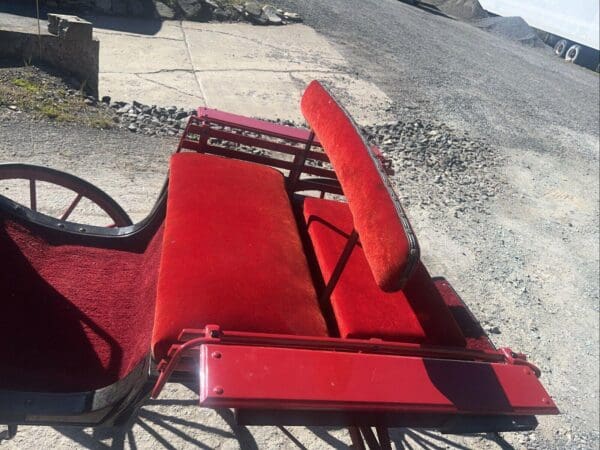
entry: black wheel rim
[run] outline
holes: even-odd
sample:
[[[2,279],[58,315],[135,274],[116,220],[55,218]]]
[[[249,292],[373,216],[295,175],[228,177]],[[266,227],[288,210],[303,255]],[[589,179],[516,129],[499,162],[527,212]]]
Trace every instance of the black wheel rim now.
[[[99,207],[114,223],[108,226],[122,227],[134,224],[128,215],[118,203],[102,190],[90,183],[76,176],[53,169],[29,164],[11,163],[7,164],[0,164],[0,180],[9,180],[20,179],[29,181],[29,208],[37,212],[38,182],[44,182],[63,187],[73,192],[75,196],[64,212],[57,217],[61,221],[67,221],[82,199],[86,198]]]

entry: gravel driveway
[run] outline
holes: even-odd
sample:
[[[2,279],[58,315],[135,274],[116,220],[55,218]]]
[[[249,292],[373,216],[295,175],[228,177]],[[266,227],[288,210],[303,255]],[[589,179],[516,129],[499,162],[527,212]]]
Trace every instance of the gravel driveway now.
[[[453,124],[507,147],[521,147],[541,151],[575,151],[598,154],[599,87],[597,74],[581,67],[565,63],[552,57],[549,49],[529,48],[485,32],[466,23],[432,14],[396,0],[339,0],[319,1],[273,0],[275,4],[301,13],[308,24],[337,44],[337,48],[355,68],[360,77],[373,82],[399,104],[401,115],[425,114]]]

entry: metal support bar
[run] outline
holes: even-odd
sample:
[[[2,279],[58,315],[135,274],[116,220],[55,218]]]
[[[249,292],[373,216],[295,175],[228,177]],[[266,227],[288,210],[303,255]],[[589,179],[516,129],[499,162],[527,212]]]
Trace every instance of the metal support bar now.
[[[320,299],[321,304],[324,305],[328,302],[332,292],[337,284],[346,265],[359,238],[357,231],[353,229],[343,250],[331,276],[325,287]]]
[[[13,439],[16,435],[18,430],[18,425],[14,424],[8,424],[7,427],[6,436],[5,440],[9,440]]]
[[[36,180],[32,178],[29,180],[30,192],[30,209],[34,211],[37,211],[37,201],[36,184]]]
[[[296,154],[293,161],[293,166],[289,174],[288,179],[288,191],[290,194],[294,192],[307,158],[314,141],[315,135],[311,129],[308,139],[302,152]]]

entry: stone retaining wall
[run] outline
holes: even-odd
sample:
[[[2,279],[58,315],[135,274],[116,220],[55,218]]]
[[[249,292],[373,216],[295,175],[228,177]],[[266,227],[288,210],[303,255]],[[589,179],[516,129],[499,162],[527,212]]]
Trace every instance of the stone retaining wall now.
[[[297,13],[281,10],[267,4],[262,0],[237,1],[225,0],[41,0],[43,8],[50,12],[59,11],[80,14],[95,14],[166,19],[182,19],[196,21],[247,21],[261,25],[279,25],[301,21],[300,17]]]

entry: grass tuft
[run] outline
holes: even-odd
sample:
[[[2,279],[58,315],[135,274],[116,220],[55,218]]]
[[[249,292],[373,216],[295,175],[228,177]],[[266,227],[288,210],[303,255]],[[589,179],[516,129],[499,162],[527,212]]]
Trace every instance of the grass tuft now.
[[[110,120],[103,118],[97,118],[99,119],[95,119],[91,120],[90,125],[93,127],[101,129],[109,129],[113,127],[114,123]]]
[[[41,114],[50,119],[62,122],[71,121],[71,116],[60,108],[55,105],[49,104],[44,104],[46,105],[41,105],[38,109]]]
[[[28,92],[32,94],[36,94],[40,92],[40,88],[37,85],[30,81],[22,78],[15,78],[11,81],[14,85],[24,89]]]

